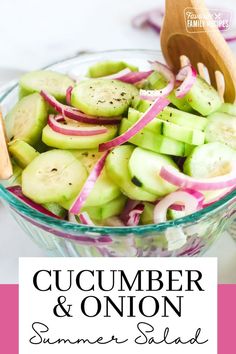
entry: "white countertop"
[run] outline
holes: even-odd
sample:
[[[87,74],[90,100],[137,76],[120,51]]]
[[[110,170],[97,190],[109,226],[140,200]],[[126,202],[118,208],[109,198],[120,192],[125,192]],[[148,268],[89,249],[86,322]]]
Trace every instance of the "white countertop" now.
[[[133,29],[129,23],[132,16],[144,10],[148,10],[165,3],[160,0],[134,0],[122,1],[100,0],[69,0],[65,1],[59,0],[9,0],[0,3],[1,19],[0,24],[1,42],[0,71],[0,86],[8,81],[19,76],[22,72],[38,68],[83,50],[96,50],[132,48],[159,49],[159,37],[151,30],[141,31]],[[15,283],[18,279],[18,256],[46,256],[45,252],[35,245],[19,227],[10,215],[0,203],[0,283]],[[206,255],[219,257],[219,283],[236,283],[236,243],[225,233],[214,245]],[[235,5],[235,0],[224,0],[224,8],[233,9]],[[208,4],[215,7],[222,7],[222,1],[208,0]]]

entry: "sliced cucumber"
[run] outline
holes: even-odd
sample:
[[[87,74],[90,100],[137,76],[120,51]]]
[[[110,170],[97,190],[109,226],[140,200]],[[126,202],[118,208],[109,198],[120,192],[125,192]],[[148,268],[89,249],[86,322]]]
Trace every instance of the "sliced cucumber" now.
[[[54,214],[63,219],[66,217],[67,213],[67,211],[57,203],[56,203],[50,202],[52,203],[47,203],[43,204],[44,209],[45,208]]]
[[[198,116],[194,114],[186,112],[182,112],[182,111],[168,106],[157,116],[159,119],[167,121],[178,125],[184,127],[192,129],[200,130],[204,130],[207,125],[208,121],[206,118]],[[150,106],[150,102],[149,102],[145,100],[140,100],[138,104],[136,105],[136,109],[141,112],[145,112]]]
[[[34,145],[38,143],[40,139],[42,134],[42,130],[47,122],[47,106],[45,102],[41,96],[37,93],[35,93],[26,97],[19,101],[7,115],[6,118],[6,123],[7,133],[10,140],[14,140],[18,139],[26,142],[31,145]]]
[[[120,215],[125,205],[127,199],[124,195],[120,195],[120,196],[106,204],[102,205],[98,207],[85,207],[84,206],[83,211],[85,211],[89,214],[92,219],[99,221],[104,220],[110,217]]]
[[[71,101],[72,106],[73,106],[88,114],[96,116],[100,116],[109,117],[122,115],[125,111],[126,112],[133,99],[138,95],[138,90],[134,85],[123,83],[117,80],[97,79],[90,79],[81,82],[72,90]]]
[[[149,224],[153,224],[154,222],[154,209],[155,205],[150,203],[144,203],[144,209],[142,214],[141,215],[140,219],[140,223],[144,225]]]
[[[20,90],[20,97],[25,96],[30,94],[34,92],[39,92],[43,89],[60,101],[64,101],[66,97],[66,91],[69,86],[74,86],[74,81],[66,75],[61,73],[56,72],[47,70],[43,70],[37,71],[30,72],[21,77],[19,82]]]
[[[213,142],[196,147],[188,157],[185,161],[183,169],[185,173],[191,176],[198,178],[209,178],[226,174],[230,172],[231,168],[231,162],[236,160],[236,151],[222,143],[217,142]]]
[[[167,219],[169,220],[173,220],[184,217],[186,214],[184,210],[180,211],[182,210],[177,210],[171,209],[169,208],[167,212]]]
[[[106,162],[106,170],[110,178],[120,187],[122,192],[131,199],[137,200],[148,201],[156,201],[156,196],[143,190],[143,189],[136,185],[137,181],[132,182],[131,177],[128,166],[129,160],[132,154],[134,147],[130,145],[123,145],[114,149],[108,156]]]
[[[148,77],[145,89],[151,89],[151,90],[155,89],[159,90],[163,88],[167,85],[167,81],[166,80],[159,72],[155,71]],[[169,94],[168,98],[172,104],[182,111],[191,112],[192,112],[192,108],[185,97],[178,99],[175,94],[175,90],[174,90]]]
[[[76,197],[83,185],[87,177],[87,173],[86,169],[80,161],[73,156],[70,152],[62,150],[52,150],[38,156],[27,166],[22,175],[22,188],[24,195],[25,195],[37,203],[42,204],[52,202],[57,202],[57,203],[69,200]]]
[[[128,68],[133,71],[138,71],[138,69],[137,67],[126,63],[122,61],[110,61],[109,60],[105,61],[99,62],[93,65],[88,69],[88,73],[87,75],[92,78],[97,78],[114,74],[126,68]]]
[[[226,103],[222,103],[222,104],[218,110],[219,112],[226,113],[230,115],[236,116],[236,104]]]
[[[163,125],[163,129],[162,134],[167,137],[172,138],[179,141],[184,142],[188,144],[195,145],[200,145],[204,144],[205,137],[205,133],[199,130],[189,128],[181,126],[168,122],[164,122]]]
[[[190,90],[185,96],[192,108],[201,114],[201,115],[206,116],[216,111],[221,107],[222,101],[218,93],[213,86],[209,85],[204,79],[199,76],[198,76],[194,84]]]
[[[84,149],[82,150],[71,150],[71,153],[83,163],[86,168],[88,172],[90,172],[94,165],[99,159],[103,154],[102,152],[98,152],[96,149]]]
[[[154,119],[144,127],[147,129],[153,132],[153,133],[160,134],[162,133],[163,121],[159,119]],[[141,118],[142,114],[142,113],[130,107],[128,111],[128,121],[129,121],[133,124]]]
[[[114,138],[117,132],[117,126],[111,125],[107,126],[107,133],[101,134],[94,136],[68,136],[58,133],[54,131],[47,125],[43,130],[42,140],[46,145],[57,148],[62,149],[93,149],[98,148],[99,144],[105,142]],[[89,126],[84,124],[83,124],[83,126]]]
[[[148,150],[159,153],[176,156],[186,156],[186,144],[182,142],[162,136],[163,135],[158,135],[144,128],[143,130],[142,130],[129,140],[133,144]],[[122,133],[129,129],[133,125],[126,119],[122,119],[120,129],[120,133]]]
[[[21,140],[15,140],[10,143],[9,142],[8,148],[11,155],[14,159],[17,164],[24,169],[27,166],[32,162],[34,158],[36,158],[39,154],[34,148],[25,142]]]
[[[159,175],[160,171],[162,167],[170,165],[178,169],[177,165],[173,161],[170,157],[166,156],[156,153],[140,148],[135,148],[130,158],[129,163],[129,169],[131,176],[132,180],[137,179],[141,184],[143,189],[151,193],[156,195],[157,197],[164,196],[176,190],[177,188],[171,184],[162,179]]]
[[[214,142],[216,141],[221,142],[235,149],[236,149],[236,116],[233,116],[225,113],[221,113],[215,112],[217,113],[214,113],[208,117],[208,124],[206,128],[206,141],[209,142]]]
[[[1,180],[1,184],[5,187],[16,186],[21,185],[22,181],[22,168],[20,167],[13,161],[12,163],[13,171],[13,175],[9,178],[11,179],[5,180]]]

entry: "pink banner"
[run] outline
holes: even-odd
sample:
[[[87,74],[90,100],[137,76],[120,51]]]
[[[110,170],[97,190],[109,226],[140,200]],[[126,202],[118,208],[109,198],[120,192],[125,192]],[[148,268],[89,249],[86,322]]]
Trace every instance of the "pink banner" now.
[[[234,285],[219,285],[218,290],[218,354],[236,354],[236,335],[235,331],[236,325],[236,284]],[[18,285],[0,285],[0,352],[8,354],[18,354]]]

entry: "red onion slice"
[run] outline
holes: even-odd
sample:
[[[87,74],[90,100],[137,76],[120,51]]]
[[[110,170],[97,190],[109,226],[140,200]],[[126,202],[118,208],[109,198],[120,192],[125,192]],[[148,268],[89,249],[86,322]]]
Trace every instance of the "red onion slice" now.
[[[54,131],[61,134],[71,136],[92,136],[106,133],[107,132],[107,128],[101,126],[81,127],[74,127],[60,123],[60,122],[64,120],[63,116],[55,116],[51,114],[48,119],[48,124],[51,128]]]
[[[140,97],[145,100],[154,100],[158,98],[159,97],[164,97],[168,96],[170,92],[174,89],[175,83],[175,76],[169,68],[165,65],[159,62],[155,61],[156,62],[151,62],[151,66],[153,70],[157,71],[164,76],[168,83],[167,86],[159,90],[140,90]]]
[[[144,72],[134,72],[127,68],[113,75],[111,75],[103,77],[105,79],[114,79],[127,83],[134,84],[146,79],[152,74],[153,70],[148,71]]]
[[[96,182],[102,171],[107,157],[109,153],[107,150],[94,166],[83,187],[69,211],[71,214],[75,214],[75,215],[79,214],[90,193],[93,189]]]
[[[67,105],[69,105],[70,107],[71,103],[71,95],[73,88],[72,86],[69,86],[66,92],[66,101]]]
[[[95,225],[89,216],[87,212],[82,212],[79,216],[81,223],[85,225],[95,226]]]
[[[11,193],[17,198],[19,199],[32,208],[45,215],[59,219],[61,219],[60,217],[54,214],[45,208],[43,206],[36,203],[24,196],[22,192],[22,188],[19,186],[11,186],[13,187],[8,187],[7,190]]]
[[[95,117],[87,115],[81,112],[77,109],[63,104],[57,101],[53,96],[42,90],[40,93],[41,95],[50,106],[54,108],[57,112],[73,120],[78,121],[83,123],[94,124],[116,124],[120,123],[121,117],[112,117],[108,119],[101,117]]]
[[[144,208],[144,204],[140,203],[136,206],[129,212],[126,224],[126,226],[137,226],[139,223],[142,212],[143,214]]]
[[[199,209],[199,204],[200,202],[198,197],[191,192],[184,190],[186,191],[177,191],[170,194],[165,197],[160,201],[157,203],[154,209],[154,221],[156,224],[167,221],[167,212],[171,205],[180,203],[180,204],[184,205],[185,214],[187,215],[191,214],[195,212]]]
[[[182,81],[182,82],[179,87],[175,90],[176,97],[178,98],[182,98],[187,94],[194,84],[196,80],[197,76],[197,72],[193,66],[191,65],[187,65],[183,67],[182,67],[178,73],[176,77],[177,80]]]
[[[162,9],[160,8],[156,8],[158,9],[153,9],[149,11],[142,13],[139,14],[132,19],[132,25],[136,28],[140,28],[146,26],[153,28],[159,35],[162,25],[164,13]]]
[[[236,165],[235,161],[232,165],[231,172],[225,175],[209,178],[201,179],[190,177],[170,166],[164,166],[161,168],[160,175],[163,179],[172,184],[179,187],[184,188],[188,188],[196,190],[216,190],[236,186]]]
[[[136,123],[125,132],[119,136],[107,142],[103,143],[99,145],[99,151],[105,151],[120,145],[126,142],[139,132],[142,129],[160,113],[170,102],[165,98],[159,97],[154,101],[150,107]]]

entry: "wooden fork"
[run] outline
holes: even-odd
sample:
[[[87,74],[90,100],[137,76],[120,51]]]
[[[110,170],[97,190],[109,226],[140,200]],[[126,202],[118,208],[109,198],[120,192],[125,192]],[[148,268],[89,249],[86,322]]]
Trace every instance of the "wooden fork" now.
[[[204,0],[166,0],[165,5],[165,15],[161,35],[161,45],[163,54],[167,63],[174,71],[178,71],[181,66],[186,63],[187,57],[194,67],[198,69],[199,74],[204,77],[204,66],[208,70],[211,83],[218,91],[225,100],[232,103],[236,101],[236,60],[231,50],[216,26],[212,27],[205,24],[203,28],[195,28],[187,26],[187,17],[189,12],[195,14],[198,18],[202,16],[211,16],[205,4]]]
[[[6,180],[10,178],[13,174],[13,170],[9,154],[8,152],[7,141],[6,133],[3,119],[2,114],[0,109],[0,180]]]

